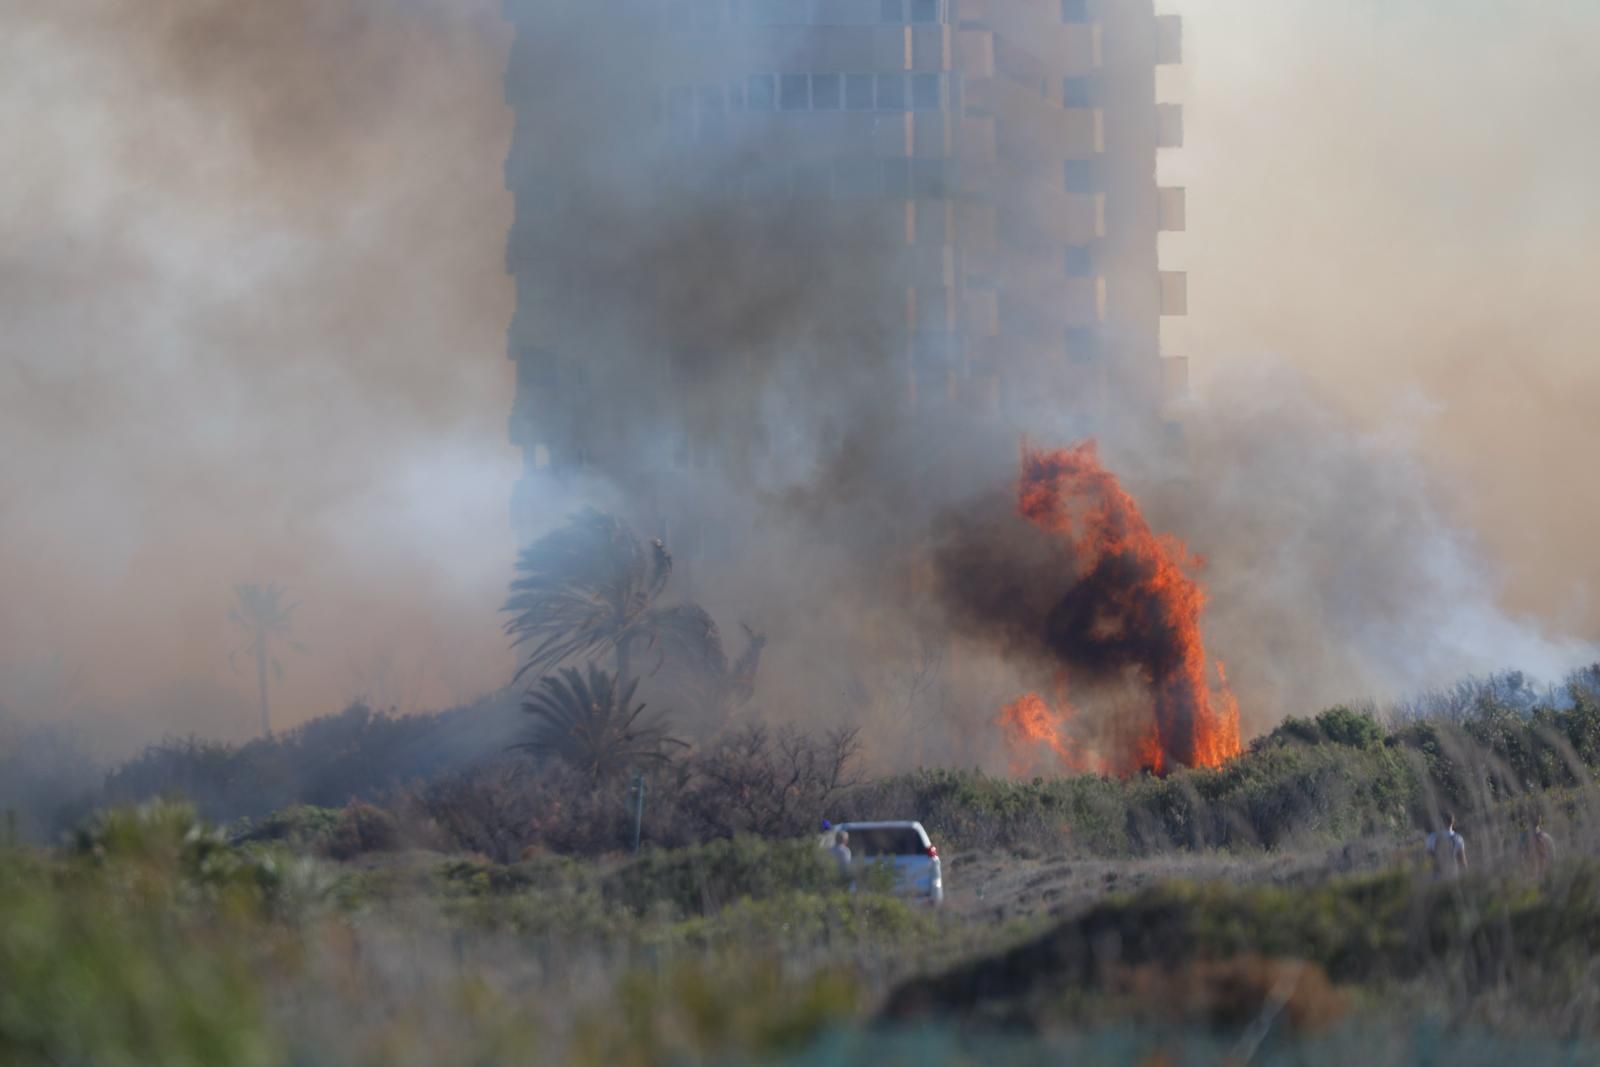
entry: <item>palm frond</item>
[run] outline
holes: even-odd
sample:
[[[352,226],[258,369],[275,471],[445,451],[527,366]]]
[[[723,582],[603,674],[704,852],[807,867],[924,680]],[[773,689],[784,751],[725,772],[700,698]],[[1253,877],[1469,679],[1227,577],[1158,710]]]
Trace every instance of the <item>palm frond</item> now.
[[[626,637],[633,648],[654,654],[659,659],[668,655],[680,657],[687,665],[708,676],[719,677],[727,673],[728,663],[719,628],[706,610],[697,605],[685,604],[653,610],[639,618]]]
[[[589,508],[521,552],[504,611],[512,616],[504,626],[514,648],[528,647],[518,675],[546,672],[574,659],[588,658],[608,646],[617,646],[641,617],[649,612],[666,585],[672,569],[672,558],[660,541],[651,541],[648,551],[625,522]]]
[[[504,609],[509,616],[504,629],[522,656],[515,678],[550,675],[579,662],[614,657],[617,673],[630,678],[656,674],[671,662],[668,674],[686,700],[721,709],[750,700],[764,638],[745,627],[751,639],[737,661],[731,664],[720,630],[708,612],[696,604],[660,605],[673,570],[673,556],[658,538],[643,543],[621,519],[590,509],[574,514],[567,523],[522,551]]]
[[[619,683],[616,676],[590,663],[586,673],[571,667],[542,678],[522,707],[535,719],[527,741],[512,747],[555,757],[598,781],[647,764],[665,762],[669,757],[666,750],[686,744],[670,735],[663,718],[644,719],[645,704],[633,704],[638,679]]]
[[[239,584],[234,586],[235,602],[229,613],[229,620],[254,634],[278,635],[286,633],[290,628],[293,612],[299,604],[284,605],[285,588],[274,582],[264,586],[253,584]]]
[[[746,634],[747,642],[744,650],[728,671],[725,689],[727,699],[735,706],[743,706],[754,696],[755,679],[767,639],[765,634],[759,633],[746,624],[741,624]]]

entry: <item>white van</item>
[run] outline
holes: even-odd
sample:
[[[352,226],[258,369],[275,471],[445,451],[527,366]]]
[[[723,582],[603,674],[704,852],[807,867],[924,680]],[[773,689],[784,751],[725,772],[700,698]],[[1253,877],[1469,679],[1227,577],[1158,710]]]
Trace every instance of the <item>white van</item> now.
[[[891,863],[896,873],[895,892],[921,899],[936,905],[942,903],[944,893],[941,862],[937,848],[933,845],[921,823],[914,821],[883,821],[879,822],[855,822],[839,824],[833,829],[847,831],[853,863]]]

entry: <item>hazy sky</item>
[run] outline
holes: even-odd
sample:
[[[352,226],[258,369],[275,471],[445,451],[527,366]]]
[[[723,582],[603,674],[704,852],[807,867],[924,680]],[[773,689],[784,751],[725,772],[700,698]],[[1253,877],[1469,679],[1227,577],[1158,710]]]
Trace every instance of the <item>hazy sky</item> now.
[[[1186,65],[1161,88],[1186,104],[1186,147],[1162,164],[1172,181],[1189,185],[1188,233],[1172,241],[1172,260],[1190,271],[1190,316],[1169,341],[1193,354],[1198,389],[1226,390],[1225,377],[1241,366],[1265,362],[1299,367],[1375,433],[1413,441],[1431,461],[1447,492],[1505,570],[1510,603],[1600,640],[1600,555],[1592,546],[1600,520],[1600,481],[1590,474],[1600,407],[1600,303],[1592,295],[1600,212],[1594,191],[1600,158],[1600,6],[1580,0],[1524,4],[1486,0],[1184,0],[1164,5],[1185,15]]]
[[[513,554],[506,511],[519,457],[504,442],[514,383],[503,342],[515,299],[503,263],[512,205],[501,179],[512,119],[501,90],[508,34],[493,0],[0,0],[0,439],[0,702],[24,714],[105,713],[127,729],[244,734],[252,728],[253,672],[228,660],[240,643],[225,622],[233,582],[280,580],[301,600],[296,633],[310,651],[285,657],[280,722],[326,713],[357,693],[410,708],[443,705],[498,686],[509,668],[496,615]],[[1600,371],[1589,353],[1600,308],[1589,292],[1600,222],[1591,193],[1600,159],[1600,8],[1588,2],[1167,0],[1186,20],[1186,67],[1161,77],[1162,92],[1186,104],[1186,149],[1162,161],[1163,177],[1188,186],[1189,232],[1167,242],[1168,265],[1190,270],[1190,316],[1167,340],[1192,357],[1197,390],[1219,405],[1242,367],[1297,366],[1374,433],[1419,448],[1504,571],[1512,604],[1591,639],[1600,638],[1599,481],[1588,475]]]
[[[496,4],[295,0],[72,0],[43,4],[0,3],[0,124],[0,321],[0,700],[23,712],[86,709],[167,729],[239,734],[250,730],[254,668],[228,660],[241,641],[225,622],[234,582],[280,580],[301,602],[295,632],[309,652],[285,655],[279,721],[327,712],[358,692],[406,706],[435,706],[497,687],[507,663],[495,617],[512,549],[505,506],[518,459],[503,439],[513,382],[503,345],[514,297],[504,271],[504,237],[512,212],[501,174],[511,119],[500,88],[506,41]]]

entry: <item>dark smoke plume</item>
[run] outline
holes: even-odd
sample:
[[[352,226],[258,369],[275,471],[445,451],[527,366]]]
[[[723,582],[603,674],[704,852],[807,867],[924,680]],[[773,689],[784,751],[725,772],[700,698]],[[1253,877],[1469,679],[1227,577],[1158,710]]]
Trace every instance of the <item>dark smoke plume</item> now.
[[[1132,750],[1108,754],[1107,766],[1124,770],[1217,764],[1239,752],[1238,712],[1225,688],[1214,702],[1200,627],[1206,594],[1194,573],[1200,565],[1178,538],[1153,532],[1136,502],[1101,464],[1093,440],[1069,448],[1045,452],[1025,447],[1013,510],[1027,522],[1033,541],[1045,540],[1059,570],[1045,570],[1031,551],[996,560],[995,542],[1011,543],[1018,537],[992,516],[981,526],[960,521],[941,542],[935,556],[941,597],[950,615],[980,640],[998,635],[1057,674],[1057,687],[1072,691],[1136,687],[1150,711],[1150,723],[1118,722],[1120,734],[1147,732],[1148,741]],[[979,560],[998,562],[999,573],[973,567]]]
[[[323,712],[358,688],[416,707],[462,699],[511,677],[496,614],[515,552],[505,513],[520,463],[504,440],[515,389],[504,343],[550,352],[530,413],[553,446],[579,428],[597,451],[583,473],[534,480],[527,508],[542,529],[595,502],[650,532],[668,511],[690,518],[663,533],[684,561],[682,595],[770,637],[751,714],[809,722],[861,721],[881,763],[997,761],[992,714],[1022,686],[1049,685],[1049,619],[1085,561],[1016,518],[1009,498],[1018,439],[1076,441],[1086,428],[1048,398],[980,420],[904,416],[914,384],[886,339],[904,281],[870,210],[837,204],[729,207],[728,182],[765,183],[783,146],[772,129],[689,149],[662,124],[653,66],[662,42],[644,0],[512,0],[516,37],[492,0],[90,0],[12,5],[0,18],[0,120],[9,148],[0,218],[0,698],[21,717],[110,708],[139,734],[250,729],[249,680],[229,676],[221,624],[234,582],[279,580],[297,591],[309,656],[285,685],[285,718]],[[1197,78],[1188,153],[1196,368],[1269,346],[1316,367],[1315,384],[1217,373],[1187,414],[1188,457],[1179,464],[1141,416],[1113,407],[1094,412],[1105,459],[1151,517],[1208,559],[1208,646],[1228,662],[1251,727],[1352,695],[1389,692],[1515,662],[1546,672],[1570,652],[1501,610],[1500,561],[1522,572],[1525,602],[1552,617],[1595,584],[1584,523],[1592,400],[1590,241],[1582,111],[1594,69],[1578,45],[1598,32],[1593,13],[1500,19],[1448,20],[1454,48],[1427,48],[1437,20],[1407,14],[1359,93],[1349,74],[1374,40],[1336,4],[1197,1],[1186,28]],[[1562,169],[1554,201],[1524,186],[1547,158]],[[1478,495],[1440,492],[1439,468],[1456,471]],[[1431,436],[1424,415],[1440,397],[1455,402]],[[954,613],[933,579],[962,584]],[[524,194],[515,226],[506,177]]]

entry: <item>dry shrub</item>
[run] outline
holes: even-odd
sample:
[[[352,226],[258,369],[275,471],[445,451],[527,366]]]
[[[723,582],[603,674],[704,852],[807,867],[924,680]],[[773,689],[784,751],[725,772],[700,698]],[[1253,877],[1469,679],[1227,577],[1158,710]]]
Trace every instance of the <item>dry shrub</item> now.
[[[529,842],[536,838],[544,800],[525,761],[506,757],[469,770],[460,771],[411,788],[400,801],[405,811],[442,849],[477,853],[501,863],[515,862]]]
[[[1344,1017],[1348,1009],[1347,996],[1333,984],[1319,964],[1250,954],[1224,959],[1193,961],[1177,967],[1150,965],[1119,969],[1107,976],[1113,991],[1130,1000],[1133,1014],[1152,1022],[1207,1025],[1218,1029],[1235,1030],[1257,1022],[1268,1024],[1281,1020],[1299,1034],[1324,1032]]]
[[[367,853],[399,850],[402,843],[399,825],[394,815],[384,809],[357,801],[351,801],[340,813],[326,847],[327,854],[334,858],[343,860]]]
[[[696,824],[701,838],[729,837],[741,832],[770,837],[794,837],[814,829],[836,797],[860,783],[853,770],[860,747],[857,728],[847,728],[813,736],[785,726],[773,731],[756,725],[732,732],[688,763],[689,779],[683,803],[687,817]]]

